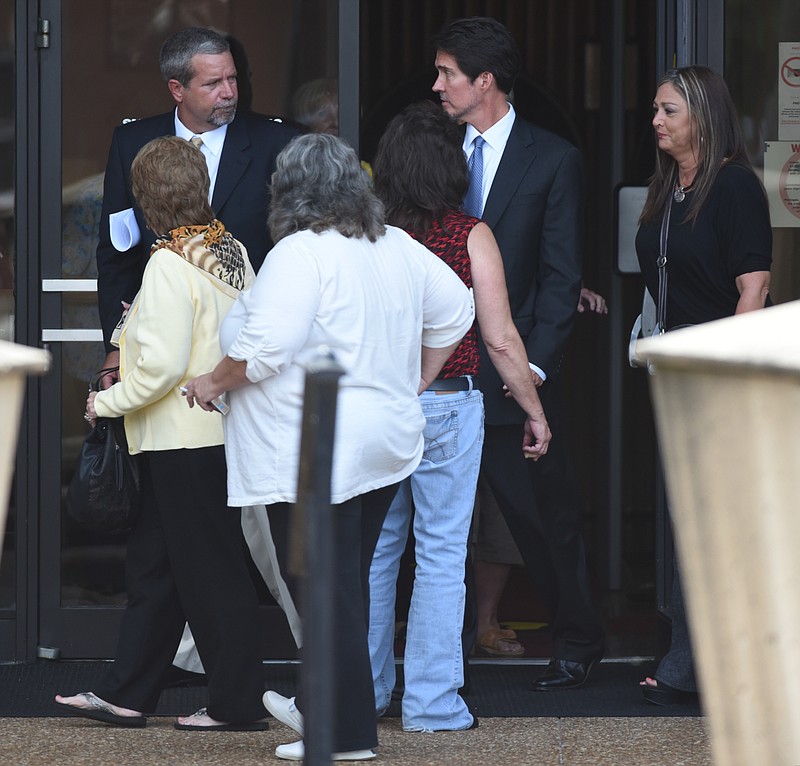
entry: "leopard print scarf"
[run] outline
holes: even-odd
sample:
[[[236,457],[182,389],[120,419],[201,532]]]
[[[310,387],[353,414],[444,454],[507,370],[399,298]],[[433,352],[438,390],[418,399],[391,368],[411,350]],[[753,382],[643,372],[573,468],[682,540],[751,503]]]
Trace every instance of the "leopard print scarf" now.
[[[236,289],[242,290],[250,286],[247,262],[241,245],[225,228],[219,220],[215,219],[208,225],[198,225],[182,226],[171,230],[168,237],[159,237],[151,248],[151,254],[161,248],[170,249],[197,267],[206,271]]]

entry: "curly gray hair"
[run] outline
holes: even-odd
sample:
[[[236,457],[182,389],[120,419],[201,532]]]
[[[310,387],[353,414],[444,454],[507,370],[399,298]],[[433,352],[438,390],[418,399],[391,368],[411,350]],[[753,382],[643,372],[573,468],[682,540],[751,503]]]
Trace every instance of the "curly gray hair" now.
[[[313,133],[296,137],[279,153],[272,179],[271,211],[268,220],[271,236],[275,242],[295,232],[307,229],[317,233],[332,229],[347,237],[367,237],[372,243],[385,233],[383,206],[371,189],[369,180],[362,168],[355,152],[343,139],[327,134]]]

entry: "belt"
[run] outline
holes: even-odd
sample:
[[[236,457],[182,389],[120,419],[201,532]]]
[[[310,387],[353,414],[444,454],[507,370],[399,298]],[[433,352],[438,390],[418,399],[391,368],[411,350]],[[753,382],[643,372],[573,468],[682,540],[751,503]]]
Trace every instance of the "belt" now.
[[[474,390],[475,386],[470,375],[450,378],[438,378],[431,382],[426,390],[433,391],[445,391],[449,392],[454,391],[467,391]]]

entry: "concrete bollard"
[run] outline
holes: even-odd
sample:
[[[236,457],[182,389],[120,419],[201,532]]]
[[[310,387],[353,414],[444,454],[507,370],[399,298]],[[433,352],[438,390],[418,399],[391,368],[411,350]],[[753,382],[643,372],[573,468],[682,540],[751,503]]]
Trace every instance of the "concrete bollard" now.
[[[713,755],[716,766],[800,766],[800,459],[800,300],[771,308],[680,330],[636,343],[636,353],[653,364],[650,383],[685,596],[703,708],[708,720]]]
[[[8,510],[9,495],[15,460],[19,424],[23,401],[26,376],[30,374],[42,374],[50,368],[50,354],[43,350],[0,341],[0,400],[3,404],[3,415],[0,419],[0,555]]]

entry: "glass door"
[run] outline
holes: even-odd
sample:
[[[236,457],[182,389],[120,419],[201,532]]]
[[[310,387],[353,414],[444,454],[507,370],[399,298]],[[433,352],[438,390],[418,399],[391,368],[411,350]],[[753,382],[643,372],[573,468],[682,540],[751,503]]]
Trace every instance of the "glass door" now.
[[[175,107],[158,69],[159,46],[169,34],[185,26],[205,26],[233,36],[246,55],[237,62],[240,80],[240,109],[250,100],[252,110],[286,119],[300,84],[317,80],[336,81],[338,73],[338,16],[336,4],[320,0],[201,0],[185,5],[163,0],[84,0],[80,3],[40,0],[40,16],[49,23],[49,47],[41,52],[41,285],[41,340],[54,354],[54,372],[43,382],[41,406],[41,509],[39,655],[52,658],[113,657],[120,616],[126,600],[123,575],[125,535],[94,533],[80,527],[66,515],[63,501],[87,427],[82,417],[89,382],[105,358],[97,316],[95,255],[101,211],[104,171],[112,130],[122,122],[170,111]],[[294,656],[295,649],[284,617],[263,587],[266,657]]]

